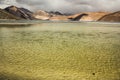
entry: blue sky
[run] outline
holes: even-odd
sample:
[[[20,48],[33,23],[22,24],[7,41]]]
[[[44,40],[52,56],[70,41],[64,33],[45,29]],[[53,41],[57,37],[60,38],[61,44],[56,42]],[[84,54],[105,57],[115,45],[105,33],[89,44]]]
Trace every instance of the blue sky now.
[[[0,0],[0,7],[2,8],[8,6],[8,4],[11,5],[15,5],[20,7],[24,7],[29,9],[33,11],[41,9],[41,10],[50,11],[59,11],[65,13],[76,13],[80,12],[95,11],[113,11],[111,12],[115,11],[113,12],[117,11],[120,11],[120,0]]]

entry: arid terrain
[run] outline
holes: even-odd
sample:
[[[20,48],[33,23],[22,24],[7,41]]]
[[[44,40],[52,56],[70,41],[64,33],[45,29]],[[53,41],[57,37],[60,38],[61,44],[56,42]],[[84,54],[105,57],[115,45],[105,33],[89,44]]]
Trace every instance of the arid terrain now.
[[[0,19],[22,19],[33,20],[37,19],[38,20],[43,20],[58,21],[99,21],[114,22],[120,22],[120,11],[116,12],[82,12],[74,14],[63,14],[59,12],[51,12],[53,11],[49,12],[41,10],[39,10],[35,12],[33,12],[29,10],[24,8],[20,8],[15,6],[9,6],[4,9],[0,9],[0,11],[2,15],[0,15]]]

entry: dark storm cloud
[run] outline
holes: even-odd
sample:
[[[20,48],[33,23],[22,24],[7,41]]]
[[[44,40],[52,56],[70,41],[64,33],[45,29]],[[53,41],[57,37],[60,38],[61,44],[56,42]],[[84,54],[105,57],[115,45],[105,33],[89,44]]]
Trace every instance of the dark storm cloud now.
[[[59,11],[67,13],[75,13],[85,11],[116,11],[120,10],[120,4],[119,6],[120,0],[9,0],[11,5],[15,5],[28,8],[32,10],[36,10],[40,9],[48,11]],[[8,1],[6,0],[0,0],[0,2],[4,1]]]

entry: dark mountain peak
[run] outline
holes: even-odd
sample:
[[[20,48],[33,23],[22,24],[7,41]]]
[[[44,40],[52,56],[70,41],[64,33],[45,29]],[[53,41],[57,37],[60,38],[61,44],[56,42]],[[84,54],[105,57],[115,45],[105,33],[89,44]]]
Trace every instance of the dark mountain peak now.
[[[33,12],[27,9],[22,7],[23,8],[18,8],[21,9],[21,10],[29,13],[33,13]]]
[[[12,5],[7,7],[11,8],[18,8],[16,6]]]
[[[4,10],[8,12],[9,12],[9,13],[21,18],[26,19],[36,19],[33,17],[33,13],[29,10],[24,8],[20,8],[13,5],[12,6],[6,7]]]
[[[53,12],[55,11],[51,11],[47,13],[57,15],[63,15],[61,12],[57,11]]]
[[[17,11],[18,8],[17,7],[12,5],[13,6],[6,7],[5,10],[7,11],[12,10],[13,11]]]
[[[3,9],[0,9],[0,19],[14,19],[17,20],[22,18],[20,18],[15,16],[9,13]]]

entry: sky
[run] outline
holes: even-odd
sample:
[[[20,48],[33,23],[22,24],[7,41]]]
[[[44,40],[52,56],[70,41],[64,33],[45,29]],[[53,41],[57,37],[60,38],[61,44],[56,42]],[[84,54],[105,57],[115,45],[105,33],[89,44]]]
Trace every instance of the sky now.
[[[107,11],[111,12],[120,11],[120,0],[0,0],[0,7],[3,8],[9,5],[14,5],[20,7],[24,7],[33,11],[39,10],[52,11],[58,11],[64,13],[73,13],[84,12],[95,11],[93,12],[98,11]]]

